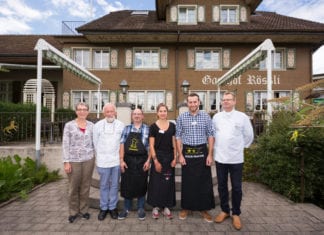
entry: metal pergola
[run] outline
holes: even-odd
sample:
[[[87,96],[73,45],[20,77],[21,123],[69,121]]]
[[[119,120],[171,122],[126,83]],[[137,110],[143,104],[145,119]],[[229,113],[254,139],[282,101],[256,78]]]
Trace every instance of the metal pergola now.
[[[43,39],[39,39],[36,44],[34,49],[37,50],[37,87],[36,118],[36,134],[35,132],[36,138],[35,143],[36,157],[37,167],[39,166],[40,160],[40,143],[41,137],[40,139],[41,131],[41,105],[42,105],[41,101],[42,81],[42,63],[43,57],[47,58],[50,61],[64,69],[66,69],[74,74],[78,77],[86,80],[93,84],[98,85],[98,95],[100,91],[101,79],[97,77],[68,57],[63,53],[51,45]],[[97,114],[99,116],[99,108]],[[98,103],[100,100],[98,98]]]
[[[257,63],[267,57],[266,63],[267,75],[267,99],[269,100],[273,98],[272,89],[272,53],[275,49],[274,45],[270,39],[267,39],[263,42],[256,48],[245,57],[231,69],[218,79],[216,83],[218,91],[217,94],[217,101],[216,105],[218,110],[220,110],[220,86],[229,82],[257,64]],[[270,121],[272,117],[272,107],[270,103],[267,106],[267,114]]]

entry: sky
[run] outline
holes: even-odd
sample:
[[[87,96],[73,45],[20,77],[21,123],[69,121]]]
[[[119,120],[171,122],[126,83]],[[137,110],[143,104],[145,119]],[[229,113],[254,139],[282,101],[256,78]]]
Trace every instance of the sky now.
[[[49,34],[51,35],[62,34],[62,21],[81,21],[88,22],[115,11],[128,9],[135,10],[155,10],[155,0],[0,0],[0,34],[18,34],[22,35],[29,34]],[[263,0],[256,10],[276,12],[280,14],[308,20],[324,23],[324,0]],[[317,74],[324,73],[324,46],[323,46],[313,54],[313,74]]]

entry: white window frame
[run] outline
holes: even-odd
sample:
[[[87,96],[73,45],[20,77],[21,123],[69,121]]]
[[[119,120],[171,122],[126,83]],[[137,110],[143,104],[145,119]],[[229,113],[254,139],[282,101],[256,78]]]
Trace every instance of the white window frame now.
[[[220,24],[236,25],[239,24],[239,5],[220,5]],[[231,11],[234,10],[235,12],[234,17],[236,18],[232,19]]]
[[[96,70],[100,70],[104,69],[105,70],[109,70],[110,68],[110,49],[108,48],[92,48],[92,69]],[[99,58],[100,57],[98,62],[99,64],[99,66],[96,66],[96,62],[97,57],[94,55],[99,54]],[[100,53],[97,53],[98,52]]]
[[[145,105],[145,91],[140,91],[132,90],[127,92],[127,102],[131,104],[132,105],[132,109],[138,108],[144,111]]]
[[[71,103],[71,107],[73,110],[77,103],[82,102],[83,102],[89,105],[89,111],[92,113],[96,113],[98,110],[97,111],[98,102],[98,98],[101,100],[101,104],[99,108],[99,111],[102,111],[103,106],[108,102],[109,102],[109,91],[107,90],[101,90],[100,93],[100,97],[98,97],[98,92],[97,90],[71,90],[71,98],[72,96]]]
[[[218,91],[216,90],[190,90],[189,94],[190,93],[197,93],[199,96],[201,102],[201,106],[199,108],[200,110],[204,110],[209,113],[210,112],[216,112],[217,110],[217,95]],[[222,97],[225,91],[221,89],[220,94],[220,99],[222,99]],[[218,109],[218,112],[221,111],[221,107],[219,111]]]
[[[133,57],[134,55],[133,62],[133,66],[134,70],[159,70],[160,68],[160,48],[134,48],[133,51]],[[142,62],[138,64],[137,65],[138,62]]]
[[[267,91],[265,90],[254,90],[253,93],[253,100],[254,108],[253,106],[254,111],[266,111],[267,109]],[[258,108],[256,107],[259,106]]]
[[[95,70],[109,70],[111,65],[110,64],[111,48],[109,47],[96,47],[92,48],[90,47],[74,47],[73,49],[72,47],[73,56],[73,60],[80,65],[88,69]],[[100,56],[99,66],[96,66],[95,59],[96,59],[95,54],[96,51],[100,51],[101,55]],[[107,58],[103,57],[103,52],[108,53],[108,54]],[[103,60],[107,59],[106,60],[108,61],[104,63],[103,64]]]
[[[127,92],[127,102],[131,104],[132,104],[132,109],[137,108],[139,108],[143,110],[143,112],[148,113],[154,113],[156,112],[156,108],[159,103],[165,103],[166,98],[166,94],[165,90],[132,90]],[[151,97],[152,93],[153,95],[154,93],[158,96],[164,96],[162,97]],[[154,109],[152,109],[152,106],[154,106]]]
[[[293,94],[291,90],[277,90],[273,91],[273,97],[276,98],[289,97],[289,102],[287,103],[277,102],[279,103],[272,103],[273,105],[274,110],[286,110],[291,109],[291,104],[292,96]]]
[[[272,60],[272,69],[275,70],[285,70],[286,66],[286,53],[284,48],[276,48],[274,53],[273,51],[271,56]],[[265,59],[259,62],[259,69],[262,70],[266,70],[266,57]]]
[[[91,68],[91,48],[73,48],[73,60],[80,65],[86,68]],[[78,53],[79,51],[80,53],[80,54]]]
[[[156,111],[157,106],[161,103],[165,103],[165,92],[163,91],[147,91],[146,94],[146,105],[145,110],[153,112],[157,112]]]
[[[221,70],[221,49],[219,48],[195,48],[195,69],[198,70]],[[208,60],[207,56],[208,54],[206,53],[210,53],[210,57]],[[215,59],[214,57],[215,55]]]
[[[196,25],[198,20],[198,18],[197,5],[178,5],[178,24],[181,25]],[[190,12],[188,11],[193,11],[194,17],[193,21],[192,19],[191,21]],[[183,13],[180,11],[185,10],[185,15],[183,18]]]

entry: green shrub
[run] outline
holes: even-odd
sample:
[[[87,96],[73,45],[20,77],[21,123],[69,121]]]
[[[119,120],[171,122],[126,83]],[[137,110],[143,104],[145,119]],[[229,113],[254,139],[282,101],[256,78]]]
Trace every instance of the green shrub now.
[[[322,146],[324,145],[324,129],[320,127],[316,128],[312,127],[304,128],[299,130],[299,136],[297,141],[292,141],[292,135],[296,129],[292,128],[291,124],[295,123],[298,118],[294,113],[285,111],[280,111],[274,117],[266,132],[257,138],[257,144],[247,151],[245,155],[244,179],[261,182],[267,185],[274,191],[284,195],[294,201],[301,201],[301,173],[304,172],[305,182],[305,201],[311,201],[318,205],[323,206],[324,198],[324,191],[323,187],[324,183],[324,150]],[[295,152],[297,146],[303,155],[304,159],[304,171],[301,170],[301,155]]]
[[[28,192],[36,185],[53,181],[60,179],[59,170],[55,171],[49,172],[46,166],[42,163],[37,170],[37,165],[35,161],[28,157],[22,161],[21,156],[15,155],[0,158],[0,202],[5,201],[15,196],[19,195],[23,198],[27,197],[26,196],[26,192]]]

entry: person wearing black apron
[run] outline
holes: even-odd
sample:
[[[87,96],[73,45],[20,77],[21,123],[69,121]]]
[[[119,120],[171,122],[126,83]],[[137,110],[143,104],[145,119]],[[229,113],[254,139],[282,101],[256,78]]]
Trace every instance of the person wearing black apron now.
[[[121,189],[120,187],[121,196],[124,197],[124,210],[119,214],[118,219],[125,219],[132,208],[132,199],[137,197],[137,203],[138,217],[141,221],[145,219],[145,210],[144,212],[145,197],[147,190],[148,171],[150,164],[148,154],[148,143],[149,127],[142,123],[143,117],[143,112],[139,109],[135,109],[132,113],[132,118],[133,124],[126,126],[122,135],[120,150],[121,180]]]
[[[160,209],[163,209],[162,214],[168,219],[172,219],[173,217],[170,209],[176,205],[175,183],[175,171],[177,152],[176,154],[175,133],[175,124],[167,120],[167,106],[162,103],[157,106],[157,112],[158,120],[150,126],[150,132],[149,136],[150,150],[152,158],[152,162],[149,179],[147,199],[147,203],[153,207],[152,212],[152,218],[158,219],[160,214]]]
[[[179,214],[179,219],[186,219],[189,211],[199,211],[205,221],[212,222],[212,218],[208,211],[215,207],[215,203],[212,180],[211,168],[213,157],[214,132],[210,116],[205,112],[199,110],[200,101],[197,93],[191,93],[187,98],[187,103],[189,111],[183,113],[178,117],[176,127],[176,140],[179,157],[179,162],[182,166],[181,189],[181,206],[182,210]]]

